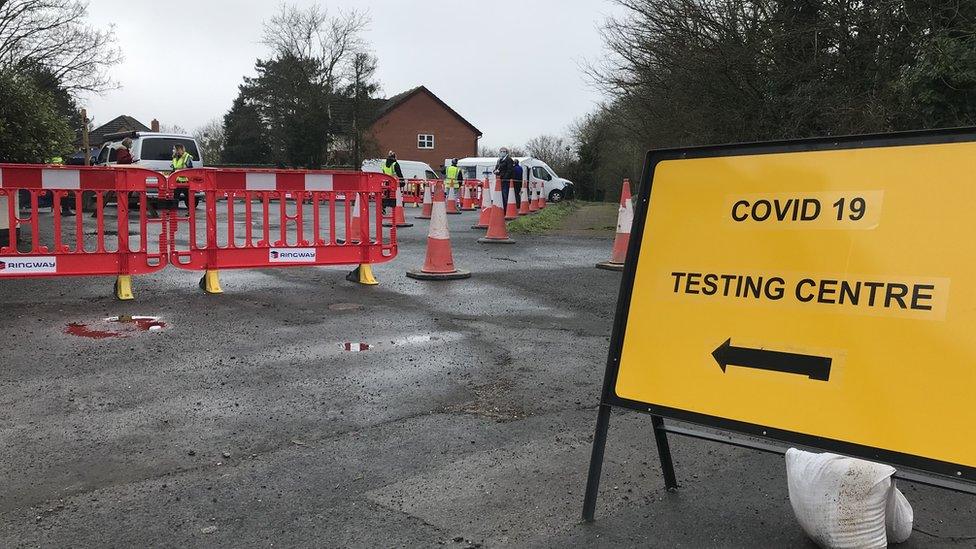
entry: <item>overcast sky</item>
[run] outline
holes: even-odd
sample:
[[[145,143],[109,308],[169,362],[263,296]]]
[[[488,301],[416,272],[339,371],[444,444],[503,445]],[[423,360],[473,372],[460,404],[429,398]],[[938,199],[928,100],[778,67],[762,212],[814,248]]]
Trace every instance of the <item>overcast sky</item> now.
[[[379,60],[378,75],[384,97],[423,84],[483,132],[482,145],[518,145],[541,132],[562,134],[574,119],[593,109],[602,97],[588,82],[580,68],[585,62],[598,60],[604,51],[598,28],[606,16],[621,12],[610,0],[358,0],[317,2],[331,10],[356,8],[370,12],[372,22],[365,36]],[[83,101],[97,125],[127,113],[147,124],[155,117],[164,124],[176,124],[191,130],[228,111],[243,77],[254,75],[254,61],[268,52],[260,42],[263,22],[278,10],[280,2],[249,0],[148,1],[90,0],[90,20],[101,28],[113,23],[126,60],[112,71],[121,88]],[[305,6],[316,2],[299,0],[292,3]]]

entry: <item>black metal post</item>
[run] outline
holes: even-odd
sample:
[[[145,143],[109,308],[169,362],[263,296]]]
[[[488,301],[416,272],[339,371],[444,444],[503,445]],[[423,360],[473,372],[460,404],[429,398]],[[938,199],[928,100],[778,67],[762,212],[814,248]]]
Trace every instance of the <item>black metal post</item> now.
[[[677,482],[671,453],[663,418],[659,416],[652,416],[652,422],[663,475],[665,480],[666,487],[669,491],[675,490],[679,487]]]
[[[588,473],[582,517],[585,522],[593,522],[605,450],[607,434],[611,410],[610,405],[600,404]]]

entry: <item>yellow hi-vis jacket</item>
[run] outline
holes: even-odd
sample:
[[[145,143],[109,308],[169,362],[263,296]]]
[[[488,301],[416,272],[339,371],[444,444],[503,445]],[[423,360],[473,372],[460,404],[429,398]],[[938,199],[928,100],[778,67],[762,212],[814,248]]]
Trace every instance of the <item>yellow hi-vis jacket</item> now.
[[[173,171],[192,167],[192,156],[187,151],[181,156],[172,158],[171,167]],[[179,176],[176,181],[180,183],[185,183],[189,181],[186,177]]]
[[[459,182],[462,178],[461,173],[461,168],[451,165],[446,168],[445,173],[445,186],[449,188],[456,188],[459,186]]]

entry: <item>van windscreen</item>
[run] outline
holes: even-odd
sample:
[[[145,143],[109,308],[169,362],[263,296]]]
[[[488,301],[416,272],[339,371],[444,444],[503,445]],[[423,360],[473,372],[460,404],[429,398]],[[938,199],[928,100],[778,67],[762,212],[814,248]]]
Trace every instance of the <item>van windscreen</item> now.
[[[172,159],[173,147],[177,144],[183,144],[187,152],[192,156],[193,160],[200,161],[200,156],[194,141],[190,139],[172,138],[143,138],[141,146],[140,157],[141,160],[157,160],[168,161]]]

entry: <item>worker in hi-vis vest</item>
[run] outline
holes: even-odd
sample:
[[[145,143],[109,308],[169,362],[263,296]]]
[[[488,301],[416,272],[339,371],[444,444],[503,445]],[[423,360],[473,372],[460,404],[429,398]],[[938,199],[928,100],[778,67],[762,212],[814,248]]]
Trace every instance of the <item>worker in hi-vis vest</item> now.
[[[389,176],[394,176],[398,178],[401,189],[404,185],[404,180],[402,171],[397,161],[396,155],[394,151],[389,151],[388,156],[382,167],[382,172]]]
[[[445,187],[448,189],[453,189],[457,190],[463,183],[462,169],[457,166],[458,159],[454,158],[451,162],[451,165],[446,168],[445,173]],[[459,202],[461,193],[455,192],[453,196],[454,200]]]
[[[395,152],[391,150],[388,154],[387,158],[381,166],[382,172],[386,175],[396,177],[398,180],[400,189],[404,190],[404,192],[411,193],[415,191],[411,188],[404,189],[405,185],[405,182],[402,171],[397,160]]]
[[[173,154],[171,164],[171,169],[175,171],[183,169],[188,169],[193,167],[193,158],[191,154],[186,151],[185,146],[181,143],[176,143],[173,148]],[[181,199],[185,204],[189,210],[190,205],[188,188],[177,188],[174,192],[173,198],[177,200],[177,204]],[[178,176],[176,180],[177,184],[186,184],[190,180],[184,176]]]
[[[456,158],[451,160],[451,165],[446,168],[445,173],[445,186],[448,188],[452,188],[457,189],[463,182],[462,170],[457,165],[458,160]]]

